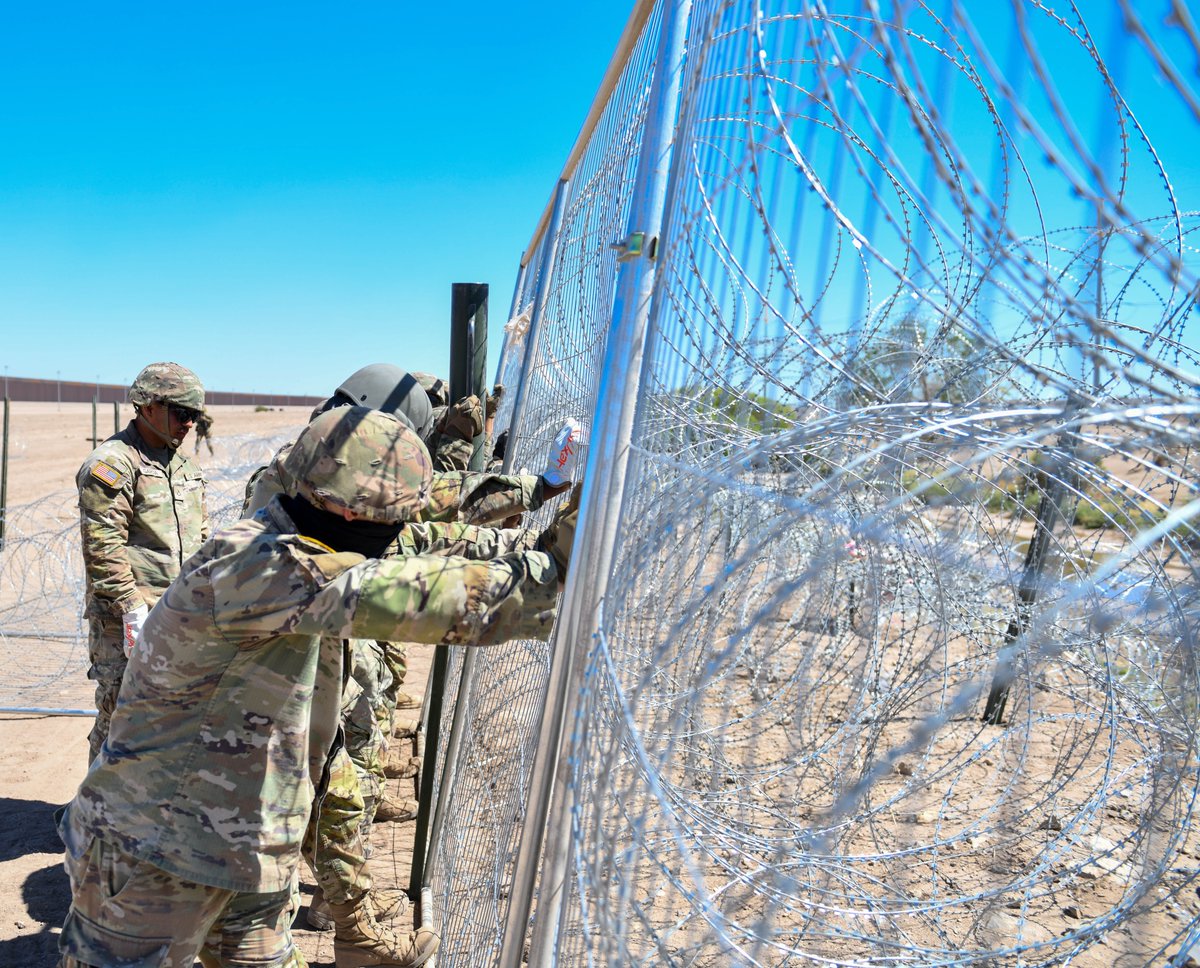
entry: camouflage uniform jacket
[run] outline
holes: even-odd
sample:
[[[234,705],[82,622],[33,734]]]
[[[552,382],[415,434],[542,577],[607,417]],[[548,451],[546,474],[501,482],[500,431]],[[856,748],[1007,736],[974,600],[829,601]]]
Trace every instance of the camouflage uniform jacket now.
[[[298,534],[277,500],[262,512],[217,534],[204,545],[152,611],[128,665],[107,742],[70,805],[70,828],[87,832],[183,879],[246,893],[285,890],[291,881],[318,782],[336,734],[343,686],[344,639],[354,637],[466,644],[549,637],[557,594],[557,572],[551,557],[539,552],[515,553],[487,561],[428,555],[387,560],[365,559],[355,553],[339,553]]]
[[[421,520],[447,522],[461,519],[467,523],[482,526],[496,523],[527,510],[535,510],[544,504],[543,481],[540,476],[524,475],[502,475],[489,473],[434,470],[429,506],[420,515]],[[279,451],[268,465],[254,474],[248,482],[242,515],[248,517],[267,505],[271,498],[285,491],[283,462],[292,445],[288,443]]]
[[[182,565],[209,536],[204,483],[199,467],[180,450],[152,447],[131,422],[124,430],[105,441],[92,452],[77,473],[83,554],[87,583],[88,611],[95,615],[119,615],[143,604],[151,607],[179,573]]]

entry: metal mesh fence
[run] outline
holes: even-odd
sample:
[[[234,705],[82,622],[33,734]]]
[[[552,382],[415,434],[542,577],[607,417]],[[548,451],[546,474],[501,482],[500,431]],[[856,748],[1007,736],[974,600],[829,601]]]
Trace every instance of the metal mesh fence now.
[[[1198,33],[1185,3],[1163,3],[1154,20],[1130,3],[712,2],[658,4],[571,182],[561,221],[531,262],[522,295],[533,353],[510,339],[500,371],[510,388],[513,466],[536,464],[565,416],[620,434],[613,401],[637,402],[619,476],[609,484],[593,438],[580,539],[551,661],[572,652],[550,822],[517,852],[516,827],[540,796],[532,748],[550,667],[544,650],[525,644],[481,654],[470,681],[471,729],[458,752],[451,824],[433,856],[445,964],[520,963],[519,945],[498,946],[512,884],[511,921],[534,924],[532,964],[884,964],[1093,965],[1185,963],[1199,915],[1193,819],[1197,772],[1196,551],[1197,197],[1186,146],[1196,144]],[[609,244],[634,232],[643,132],[655,123],[670,128],[672,150],[655,256],[619,262]],[[608,339],[641,311],[650,329],[629,370],[613,369]],[[670,71],[679,52],[681,95],[666,117],[648,118],[652,70]],[[652,277],[650,305],[622,302],[622,272]],[[525,854],[541,869],[537,900],[520,896]],[[686,44],[672,49],[667,13],[686,23]],[[548,278],[544,307],[531,295]]]

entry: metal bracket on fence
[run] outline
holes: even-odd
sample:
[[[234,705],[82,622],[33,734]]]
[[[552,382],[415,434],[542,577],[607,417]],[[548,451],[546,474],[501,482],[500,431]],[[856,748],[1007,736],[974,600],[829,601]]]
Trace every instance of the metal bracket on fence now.
[[[647,240],[646,232],[631,232],[624,240],[611,243],[609,247],[617,251],[617,262],[624,262],[641,257],[644,253],[650,260],[655,258],[657,246],[657,237],[652,236]]]

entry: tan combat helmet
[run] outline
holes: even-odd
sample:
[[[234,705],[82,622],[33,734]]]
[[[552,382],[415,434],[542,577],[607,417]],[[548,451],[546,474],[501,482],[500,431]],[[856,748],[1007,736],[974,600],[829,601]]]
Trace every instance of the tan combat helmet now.
[[[303,431],[284,460],[282,476],[289,496],[301,496],[314,506],[350,520],[362,520],[385,524],[398,524],[412,519],[428,504],[433,467],[428,452],[414,431],[390,414],[357,406],[336,408],[317,416]]]
[[[136,405],[144,405],[159,401],[177,405],[197,411],[203,410],[205,393],[202,383],[194,373],[181,365],[171,362],[151,363],[143,369],[134,380],[128,391],[129,402]]]
[[[447,381],[432,374],[418,371],[411,374],[426,392],[432,405],[435,409],[439,407],[446,407],[449,403],[449,385]]]

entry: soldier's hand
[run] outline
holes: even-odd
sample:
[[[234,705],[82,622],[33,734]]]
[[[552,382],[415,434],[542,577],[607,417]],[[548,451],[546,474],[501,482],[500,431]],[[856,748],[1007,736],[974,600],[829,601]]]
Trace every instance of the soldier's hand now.
[[[504,387],[500,384],[496,384],[487,396],[485,408],[486,418],[490,419],[494,417],[504,393]]]
[[[123,635],[123,646],[125,657],[130,657],[140,635],[148,614],[148,607],[144,604],[129,612],[122,613]]]
[[[559,507],[552,522],[538,537],[537,548],[551,555],[558,568],[561,581],[565,581],[576,531],[581,495],[581,484],[576,484],[568,500]]]
[[[477,396],[471,395],[458,401],[447,409],[441,420],[438,429],[442,434],[456,439],[470,441],[484,432],[484,406]]]
[[[540,477],[541,483],[543,502],[548,501],[568,491],[572,486],[571,480],[565,480],[558,484],[554,484],[544,476]]]

